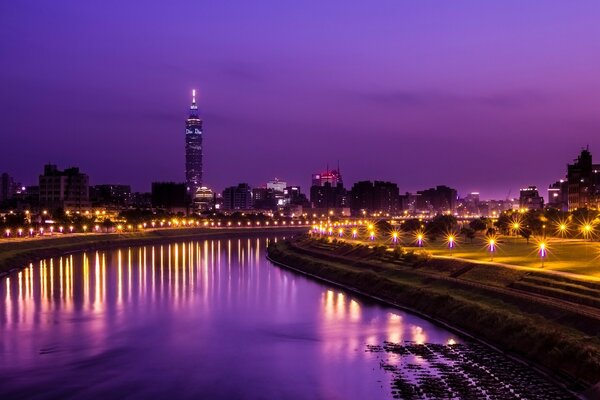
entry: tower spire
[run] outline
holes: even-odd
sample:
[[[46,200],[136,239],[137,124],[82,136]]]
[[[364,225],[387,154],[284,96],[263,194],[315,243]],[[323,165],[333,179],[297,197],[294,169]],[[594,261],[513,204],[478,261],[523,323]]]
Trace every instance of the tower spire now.
[[[192,102],[190,106],[190,113],[191,117],[197,117],[198,108],[196,102],[196,91],[194,88],[192,91]]]

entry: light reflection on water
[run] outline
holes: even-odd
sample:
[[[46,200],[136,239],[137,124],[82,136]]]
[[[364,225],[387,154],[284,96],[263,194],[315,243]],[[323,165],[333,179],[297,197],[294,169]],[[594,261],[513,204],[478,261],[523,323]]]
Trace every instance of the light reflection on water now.
[[[326,286],[270,264],[263,256],[269,239],[253,237],[245,239],[190,241],[167,245],[146,246],[78,254],[41,261],[10,275],[0,284],[0,386],[7,395],[24,396],[42,392],[42,397],[101,397],[123,394],[133,397],[154,396],[220,398],[390,398],[389,377],[379,367],[377,358],[365,349],[365,344],[381,344],[384,340],[444,343],[457,339],[454,335],[417,317],[375,304],[335,288]]]

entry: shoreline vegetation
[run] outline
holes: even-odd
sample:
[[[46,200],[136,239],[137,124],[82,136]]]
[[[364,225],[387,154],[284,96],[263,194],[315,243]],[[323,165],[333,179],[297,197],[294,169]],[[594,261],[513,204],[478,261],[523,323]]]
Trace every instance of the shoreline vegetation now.
[[[534,366],[563,383],[572,391],[581,393],[588,398],[600,398],[600,306],[596,302],[600,297],[600,284],[537,272],[523,271],[459,260],[433,258],[425,253],[358,244],[328,239],[317,239],[304,236],[271,244],[267,256],[275,263],[417,313],[476,338]]]
[[[250,236],[263,235],[268,232],[287,234],[294,234],[306,231],[306,227],[263,227],[259,228],[186,228],[147,230],[142,232],[126,233],[103,233],[67,236],[58,235],[49,238],[29,239],[18,241],[12,241],[0,242],[0,278],[13,270],[22,268],[28,264],[44,259],[61,256],[68,254],[86,251],[103,250],[123,246],[135,246],[169,242],[180,239],[196,240],[201,239],[216,239],[243,236]]]

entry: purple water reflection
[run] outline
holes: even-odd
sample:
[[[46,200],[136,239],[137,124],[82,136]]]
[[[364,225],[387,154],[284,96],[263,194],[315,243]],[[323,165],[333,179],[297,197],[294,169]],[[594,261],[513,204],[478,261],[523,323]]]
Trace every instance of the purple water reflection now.
[[[417,317],[372,303],[274,266],[264,259],[267,238],[248,239],[198,241],[73,255],[41,262],[0,281],[0,391],[4,398],[116,398],[305,399],[369,399],[390,398],[390,376],[381,369],[376,354],[364,351],[367,344],[380,345],[383,341],[445,343],[458,340],[454,335]]]

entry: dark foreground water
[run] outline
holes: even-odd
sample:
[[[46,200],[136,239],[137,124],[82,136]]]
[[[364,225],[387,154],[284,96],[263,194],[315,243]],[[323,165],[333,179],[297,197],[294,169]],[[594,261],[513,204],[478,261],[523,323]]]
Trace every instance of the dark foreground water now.
[[[566,395],[530,371],[490,351],[459,339],[453,334],[418,317],[365,300],[272,265],[265,259],[266,237],[248,239],[195,241],[74,255],[37,263],[0,281],[0,399],[23,398],[89,398],[290,399],[473,398],[560,398]]]

